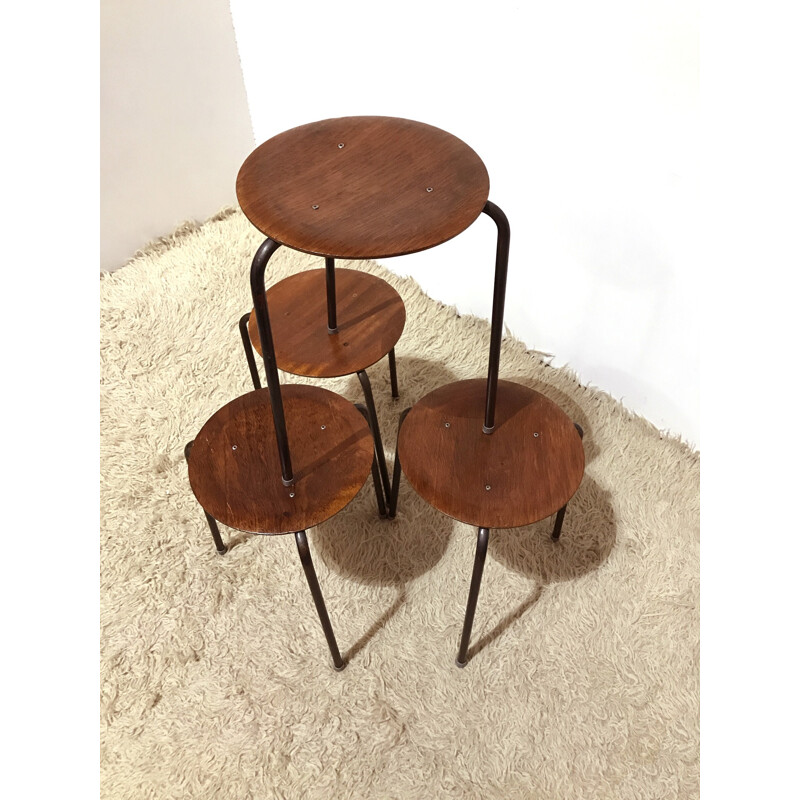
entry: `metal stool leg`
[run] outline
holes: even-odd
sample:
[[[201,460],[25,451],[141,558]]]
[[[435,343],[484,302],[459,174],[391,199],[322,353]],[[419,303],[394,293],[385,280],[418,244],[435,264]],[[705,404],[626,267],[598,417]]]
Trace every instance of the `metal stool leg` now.
[[[321,591],[313,564],[305,531],[299,531],[294,534],[300,558],[312,595],[333,660],[335,669],[340,672],[346,665],[340,654]]]
[[[373,395],[370,382],[366,372],[362,370],[357,373],[362,386],[369,415],[369,421],[375,443],[376,453],[379,469],[384,490],[384,496],[388,497],[391,491],[384,451],[382,443],[377,415],[375,408]]]
[[[372,463],[372,475],[379,513],[380,518],[386,518],[387,514],[383,490],[380,479],[377,463],[377,449],[374,448],[374,455]],[[366,407],[362,404],[356,402],[355,406],[369,423],[369,416]]]
[[[457,666],[463,668],[467,662],[467,654],[481,582],[488,545],[489,537],[489,528],[479,528],[478,533],[476,552],[473,571],[460,646],[456,662]]]
[[[565,505],[557,512],[553,531],[552,532],[551,537],[555,542],[559,539],[567,506]]]
[[[239,322],[239,328],[252,381],[255,389],[260,389],[261,385],[251,340],[249,335],[248,324],[250,313],[243,315]]]
[[[217,523],[217,522],[207,511],[205,514],[217,551],[219,555],[224,555],[228,550],[227,546],[223,543]]]
[[[217,522],[204,508],[204,512],[218,553],[222,555],[226,553],[228,549],[226,545],[223,543]],[[188,464],[188,462],[194,439],[185,446],[184,454]]]
[[[395,517],[398,500],[401,474],[402,470],[399,457],[399,440],[400,430],[405,418],[412,408],[408,407],[401,413],[398,426],[397,444],[395,450],[395,456],[391,491],[389,499],[388,516],[391,520]]]
[[[395,352],[393,347],[389,352],[388,356],[389,360],[390,377],[391,385],[392,398],[396,400],[399,399],[399,394],[396,365]]]

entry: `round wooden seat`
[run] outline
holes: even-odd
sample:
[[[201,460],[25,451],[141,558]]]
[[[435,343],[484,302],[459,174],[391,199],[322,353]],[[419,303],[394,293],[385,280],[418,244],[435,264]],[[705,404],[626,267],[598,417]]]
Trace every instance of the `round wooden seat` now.
[[[327,311],[326,276],[324,269],[308,270],[285,278],[266,292],[278,368],[297,375],[323,378],[343,376],[366,369],[381,359],[395,346],[403,330],[406,317],[404,304],[399,294],[385,281],[373,275],[352,269],[336,268],[337,333],[329,333],[326,325]],[[253,309],[248,324],[248,331],[254,348],[262,354],[256,318]]]
[[[452,134],[424,123],[389,117],[358,116],[330,119],[303,125],[275,136],[255,149],[241,166],[236,185],[238,203],[252,224],[273,240],[297,250],[328,257],[354,259],[388,257],[420,251],[445,242],[463,231],[481,214],[489,195],[489,178],[485,166],[473,149]]]
[[[536,391],[509,381],[499,380],[494,433],[489,435],[482,433],[487,381],[475,379],[452,383],[434,390],[412,407],[400,429],[398,452],[403,471],[412,487],[432,506],[459,521],[482,528],[512,528],[534,523],[549,516],[565,506],[580,484],[584,469],[584,453],[580,435],[567,415],[554,403]]]
[[[352,404],[342,397],[323,388],[288,384],[281,387],[295,478],[295,484],[287,488],[281,481],[281,470],[268,389],[257,390],[241,396],[219,409],[202,427],[190,452],[188,470],[191,487],[198,501],[209,515],[231,527],[248,532],[267,534],[303,531],[333,516],[354,498],[370,474],[373,457],[373,440],[366,420]]]

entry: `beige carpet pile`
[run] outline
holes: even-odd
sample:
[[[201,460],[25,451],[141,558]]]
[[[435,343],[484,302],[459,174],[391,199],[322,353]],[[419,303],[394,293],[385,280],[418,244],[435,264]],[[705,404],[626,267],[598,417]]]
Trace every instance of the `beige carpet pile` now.
[[[217,556],[203,515],[190,490],[182,448],[216,409],[252,388],[236,322],[251,307],[248,267],[261,237],[238,211],[226,211],[201,226],[186,225],[101,281],[101,789],[108,800],[163,798],[686,798],[699,795],[699,455],[678,439],[667,437],[602,392],[579,384],[567,369],[554,369],[512,337],[504,339],[500,376],[537,389],[558,403],[585,431],[586,475],[568,510],[560,543],[549,541],[552,519],[527,528],[492,533],[473,634],[472,659],[463,671],[454,665],[472,568],[476,531],[433,510],[403,481],[397,520],[378,520],[371,481],[338,517],[308,532],[312,554],[347,669],[334,672],[292,537],[260,537],[221,528],[234,545],[226,556]],[[425,296],[415,283],[371,262],[357,266],[390,281],[406,302],[408,324],[396,349],[401,401],[392,402],[386,360],[370,369],[391,470],[399,412],[445,382],[486,375],[489,322],[460,315]],[[282,248],[269,267],[270,283],[323,261]],[[319,382],[356,402],[362,397],[356,377]],[[492,260],[469,276],[491,286]]]

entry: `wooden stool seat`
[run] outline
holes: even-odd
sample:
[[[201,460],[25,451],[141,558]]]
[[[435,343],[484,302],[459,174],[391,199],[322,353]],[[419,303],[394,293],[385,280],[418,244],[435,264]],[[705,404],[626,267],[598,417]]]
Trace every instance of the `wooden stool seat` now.
[[[538,392],[516,383],[500,380],[498,384],[495,428],[492,434],[483,434],[486,380],[475,379],[452,383],[434,390],[413,406],[403,421],[398,440],[398,455],[407,479],[419,495],[434,507],[457,520],[481,528],[511,528],[531,524],[549,516],[565,506],[580,484],[584,470],[584,454],[581,437],[570,418],[554,403]]]
[[[404,327],[406,317],[404,304],[399,294],[385,281],[376,276],[353,269],[336,268],[337,332],[329,333],[326,324],[327,307],[326,274],[324,269],[309,270],[287,277],[269,289],[267,294],[277,365],[281,370],[298,375],[323,378],[337,377],[365,370],[388,354],[399,339]],[[254,348],[262,355],[256,317],[253,309],[248,322],[248,332]]]
[[[332,517],[352,500],[367,480],[373,462],[373,441],[367,421],[348,400],[332,392],[318,387],[287,384],[281,387],[294,469],[294,485],[283,486],[268,389],[262,389],[240,396],[220,409],[207,421],[198,434],[191,449],[188,468],[191,487],[200,505],[214,518],[233,528],[253,533],[273,534],[303,531]]]
[[[345,259],[380,258],[418,252],[449,240],[467,228],[481,214],[489,195],[489,177],[481,158],[466,143],[444,130],[416,121],[387,117],[358,116],[330,119],[303,125],[275,136],[255,149],[246,159],[238,174],[236,188],[239,205],[252,224],[274,241],[307,253]]]

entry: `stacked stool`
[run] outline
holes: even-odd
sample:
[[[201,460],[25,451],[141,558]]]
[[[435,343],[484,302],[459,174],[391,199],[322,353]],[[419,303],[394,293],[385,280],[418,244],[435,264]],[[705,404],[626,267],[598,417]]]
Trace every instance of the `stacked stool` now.
[[[581,432],[557,406],[542,395],[519,384],[498,380],[510,232],[505,214],[488,199],[489,177],[483,162],[467,144],[443,130],[419,122],[389,117],[345,117],[304,125],[274,137],[257,148],[242,165],[237,181],[237,198],[244,214],[267,238],[255,254],[250,274],[253,310],[239,321],[242,340],[255,389],[214,413],[187,449],[191,488],[205,512],[218,552],[226,551],[216,522],[258,534],[294,533],[306,576],[336,668],[344,668],[310,556],[305,531],[338,513],[356,495],[372,472],[380,515],[396,516],[401,470],[413,488],[436,510],[478,528],[478,542],[457,664],[465,665],[491,528],[519,527],[556,514],[553,538],[559,537],[567,503],[580,484],[584,467]],[[367,368],[388,355],[393,397],[398,396],[394,349],[406,320],[401,298],[386,282],[355,269],[335,268],[336,259],[378,259],[417,252],[444,243],[470,226],[483,211],[498,227],[491,337],[487,378],[461,381],[438,388],[401,414],[393,478],[389,479]],[[282,246],[325,258],[325,268],[295,274],[266,290],[265,273],[270,258]],[[278,371],[318,378],[357,374],[367,406],[355,405],[322,387],[279,384]],[[253,348],[263,357],[268,388],[261,389]]]
[[[272,312],[273,330],[278,368],[295,375],[317,378],[332,378],[356,373],[362,386],[368,419],[375,443],[375,451],[383,492],[388,497],[390,486],[379,424],[367,368],[388,355],[393,399],[399,397],[394,347],[402,332],[405,322],[405,309],[401,297],[389,284],[377,277],[352,269],[335,269],[334,258],[326,258],[326,269],[308,270],[286,278],[267,291],[267,301]],[[239,327],[254,388],[261,388],[253,348],[263,357],[256,317],[254,309],[240,319]]]

